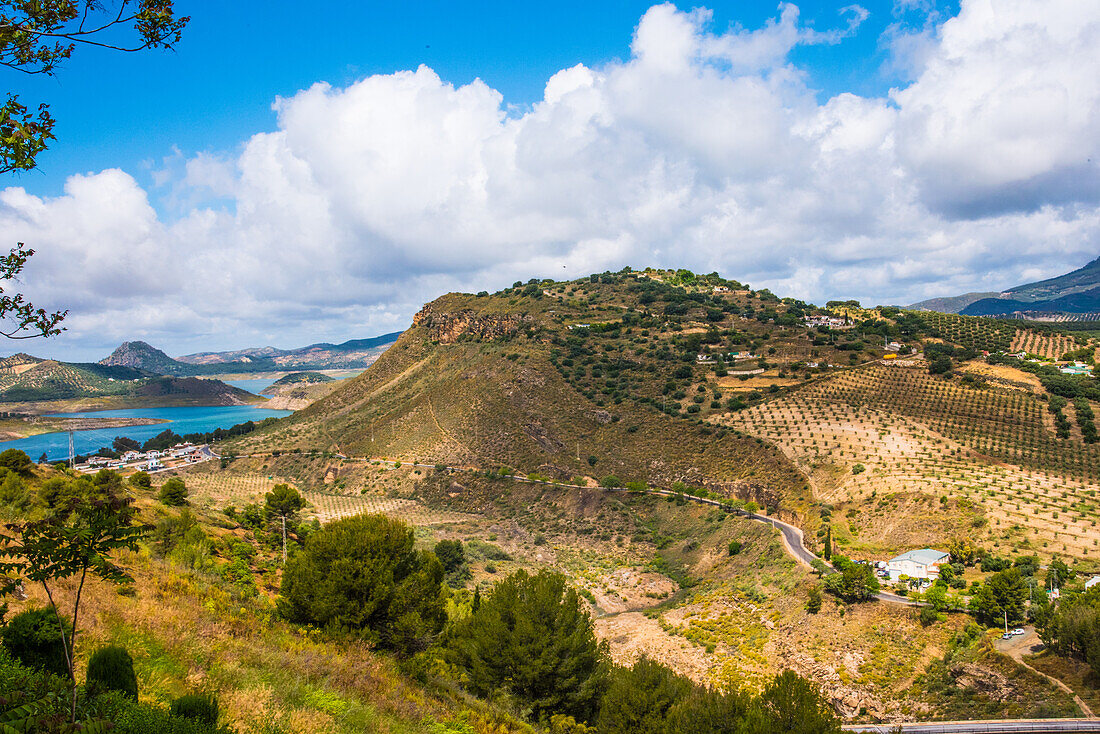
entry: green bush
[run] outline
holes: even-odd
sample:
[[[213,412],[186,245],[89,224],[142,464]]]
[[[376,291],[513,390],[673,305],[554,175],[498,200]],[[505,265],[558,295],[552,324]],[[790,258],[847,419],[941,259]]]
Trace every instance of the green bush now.
[[[165,504],[171,506],[180,506],[187,503],[188,492],[183,481],[177,477],[171,477],[162,486],[158,495],[158,499]]]
[[[806,608],[810,614],[816,614],[820,612],[823,603],[822,594],[820,587],[816,585],[809,587]]]
[[[595,711],[603,684],[608,649],[596,639],[592,621],[579,595],[561,574],[544,570],[533,576],[521,569],[501,581],[484,597],[477,611],[454,625],[445,653],[449,661],[467,672],[470,688],[484,696],[504,688],[529,706],[536,717],[559,713],[585,720]]]
[[[68,675],[64,644],[60,627],[53,611],[44,608],[27,610],[13,617],[0,632],[0,638],[4,647],[17,661],[30,668],[62,676]],[[66,634],[70,634],[70,630],[66,627]]]
[[[608,688],[602,699],[597,719],[598,729],[601,733],[614,734],[631,734],[635,732],[658,733],[666,730],[663,724],[673,706],[687,697],[694,687],[692,681],[658,662],[652,661],[643,656],[630,667],[618,667],[614,669]]]
[[[106,646],[95,651],[89,660],[86,677],[86,688],[93,692],[117,691],[135,701],[138,697],[138,686],[132,658],[125,648],[120,646]]]
[[[0,452],[0,466],[13,472],[25,474],[30,472],[33,466],[33,462],[27,454],[21,450],[12,448]]]
[[[451,573],[459,569],[465,564],[466,560],[465,554],[462,542],[458,540],[440,540],[434,547],[434,552],[440,561],[446,573]]]
[[[190,719],[205,724],[210,727],[216,727],[219,715],[219,707],[217,699],[213,694],[205,693],[201,694],[190,694],[174,699],[171,704],[170,711],[172,716]]]
[[[732,556],[740,553],[743,547],[742,542],[734,540],[729,542],[728,547],[728,555]]]
[[[151,477],[146,471],[139,471],[129,477],[129,483],[134,487],[146,489],[150,489],[152,485],[151,481]]]
[[[278,606],[280,613],[291,621],[354,631],[369,641],[399,652],[415,652],[440,631],[446,619],[442,583],[444,575],[443,566],[433,552],[415,550],[413,532],[405,523],[382,515],[362,515],[330,522],[309,536],[302,551],[291,558],[284,572]]]

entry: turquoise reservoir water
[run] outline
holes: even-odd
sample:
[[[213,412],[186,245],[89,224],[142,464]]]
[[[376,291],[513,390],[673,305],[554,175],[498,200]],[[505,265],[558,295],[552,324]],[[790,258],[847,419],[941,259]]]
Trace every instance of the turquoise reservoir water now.
[[[168,429],[180,435],[224,429],[250,420],[258,422],[269,417],[281,417],[289,415],[292,411],[274,410],[244,406],[219,406],[215,407],[180,407],[114,410],[59,414],[68,417],[137,417],[167,419],[169,423],[78,431],[74,433],[74,446],[76,454],[85,454],[111,444],[115,436],[124,436],[142,442]],[[49,460],[60,460],[68,457],[68,434],[63,432],[36,435],[22,439],[0,442],[0,451],[12,448],[23,449],[35,462],[45,452]]]
[[[258,395],[261,391],[275,382],[278,378],[249,378],[251,379],[231,380],[224,380],[225,383],[230,385]]]

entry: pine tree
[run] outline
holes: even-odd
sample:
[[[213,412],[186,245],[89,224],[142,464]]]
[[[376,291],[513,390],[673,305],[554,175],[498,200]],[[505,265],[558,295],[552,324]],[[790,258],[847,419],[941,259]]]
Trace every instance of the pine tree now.
[[[505,688],[530,705],[535,718],[553,713],[565,714],[586,721],[595,713],[605,679],[606,645],[597,642],[592,621],[577,592],[568,585],[563,575],[545,570],[533,576],[521,569],[495,585],[473,614],[456,625],[446,652],[451,662],[465,669],[472,689],[482,695]]]

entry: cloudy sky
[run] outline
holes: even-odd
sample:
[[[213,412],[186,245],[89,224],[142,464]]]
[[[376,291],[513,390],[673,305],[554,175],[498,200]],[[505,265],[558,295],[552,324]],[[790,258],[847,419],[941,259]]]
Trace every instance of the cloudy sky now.
[[[283,347],[369,336],[405,327],[421,304],[448,290],[490,290],[533,277],[573,277],[632,264],[712,271],[816,303],[835,297],[894,304],[975,290],[996,290],[1073,269],[1100,255],[1100,3],[1077,0],[964,0],[959,4],[900,0],[890,3],[736,3],[736,8],[565,2],[543,11],[516,10],[520,3],[410,3],[374,13],[369,4],[305,20],[288,3],[176,3],[195,18],[177,53],[150,55],[77,54],[55,80],[13,80],[16,92],[53,103],[60,138],[37,172],[0,180],[0,233],[37,249],[21,286],[39,305],[72,309],[64,337],[14,345],[43,356],[98,360],[124,339],[145,339],[173,354],[271,344]]]

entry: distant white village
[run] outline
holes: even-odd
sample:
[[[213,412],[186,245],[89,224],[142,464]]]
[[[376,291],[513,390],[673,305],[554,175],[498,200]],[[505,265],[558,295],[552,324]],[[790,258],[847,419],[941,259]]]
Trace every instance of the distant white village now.
[[[125,452],[117,459],[95,455],[89,457],[85,463],[76,465],[74,468],[85,473],[93,473],[104,468],[119,471],[129,470],[154,472],[177,468],[215,458],[205,445],[196,445],[188,442],[177,444],[163,451],[153,450],[144,452],[133,450]]]

